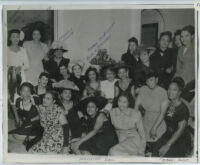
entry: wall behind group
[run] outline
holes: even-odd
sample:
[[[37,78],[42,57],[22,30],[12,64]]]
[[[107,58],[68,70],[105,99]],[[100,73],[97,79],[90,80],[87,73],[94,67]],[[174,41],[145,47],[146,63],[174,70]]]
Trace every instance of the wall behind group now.
[[[86,61],[90,59],[96,54],[98,49],[103,48],[107,49],[110,56],[116,60],[119,60],[122,54],[127,51],[128,41],[130,37],[134,36],[140,40],[141,28],[141,10],[70,10],[64,11],[55,11],[55,38],[63,41],[67,44],[69,51],[67,54],[68,57],[75,60],[80,59]]]
[[[161,9],[157,10],[147,9],[148,10],[143,10],[141,16],[141,23],[144,24],[158,23],[158,34],[159,34],[164,31],[171,31],[173,35],[174,33],[177,29],[181,29],[185,26],[189,25],[193,25],[194,26],[195,19],[194,14],[194,9]]]

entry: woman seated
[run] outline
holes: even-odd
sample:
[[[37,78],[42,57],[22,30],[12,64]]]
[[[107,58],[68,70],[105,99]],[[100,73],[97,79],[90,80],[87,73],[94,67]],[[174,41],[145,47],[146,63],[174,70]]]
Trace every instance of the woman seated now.
[[[99,96],[101,95],[100,86],[100,81],[98,80],[99,76],[97,69],[93,67],[89,67],[86,71],[85,77],[86,79],[86,86],[83,93],[83,99],[88,97]]]
[[[114,97],[114,84],[116,83],[117,79],[115,78],[116,76],[114,69],[115,68],[107,67],[104,72],[106,79],[106,80],[101,81],[100,90],[101,88],[101,95],[103,96],[111,102],[113,101]]]
[[[72,149],[76,154],[89,155],[108,155],[108,153],[109,149],[117,143],[117,137],[115,133],[115,131],[109,119],[103,112],[99,112],[101,106],[102,106],[100,102],[94,97],[87,99],[86,104],[86,108],[87,120],[89,128],[89,132],[84,136],[82,137],[76,142],[72,144]]]
[[[168,95],[170,102],[169,107],[168,105],[167,111],[164,118],[167,125],[167,129],[166,131],[160,139],[154,144],[153,151],[153,156],[166,157],[186,157],[186,155],[191,149],[191,140],[188,129],[187,130],[189,115],[189,111],[185,103],[181,100],[180,96],[182,91],[184,88],[184,81],[181,77],[177,77],[172,80],[172,81],[169,86],[168,91]]]
[[[20,86],[19,92],[20,90],[20,96],[16,101],[16,110],[15,115],[17,123],[19,126],[20,127],[16,129],[9,132],[9,134],[12,134],[17,135],[25,139],[24,143],[26,146],[27,151],[34,143],[35,143],[41,138],[43,131],[42,127],[40,125],[39,115],[37,110],[38,98],[33,96],[33,87],[31,83],[25,82]],[[32,138],[33,141],[29,142],[29,137]],[[34,141],[33,139],[34,137]]]
[[[32,147],[30,148],[30,152],[45,153],[60,153],[64,147],[68,146],[69,132],[69,131],[66,119],[64,115],[63,110],[57,103],[58,97],[56,92],[54,91],[48,91],[44,96],[42,105],[40,105],[38,109],[40,117],[40,122],[44,130],[43,136],[41,140]]]
[[[146,139],[148,143],[147,144],[147,154],[151,150],[153,142],[157,141],[163,134],[164,133],[166,129],[166,125],[164,121],[164,117],[168,104],[168,99],[166,90],[158,85],[158,78],[155,72],[149,72],[146,76],[146,85],[142,87],[141,86],[135,105],[135,109],[137,109],[141,111],[143,115],[143,122],[145,133]]]
[[[68,70],[66,65],[60,65],[59,70],[60,68],[60,73],[62,76],[63,77],[62,80],[61,80],[57,82],[52,83],[52,87],[55,88],[71,88],[78,91],[79,89],[75,84],[75,83],[69,80],[70,74]]]
[[[118,98],[118,107],[114,108],[109,111],[111,118],[112,123],[114,126],[118,136],[119,143],[110,149],[109,154],[110,155],[119,155],[117,156],[125,155],[144,156],[145,147],[146,143],[144,130],[143,128],[142,119],[141,115],[139,111],[131,108],[129,107],[130,103],[129,96],[125,95],[120,95]]]
[[[34,87],[34,92],[35,90],[36,95],[38,95],[40,100],[39,99],[41,105],[42,103],[43,96],[45,95],[45,94],[49,89],[50,88],[48,84],[49,82],[49,74],[44,72],[43,72],[39,75],[38,84],[38,85]]]
[[[78,138],[82,136],[82,133],[86,131],[84,128],[85,124],[85,119],[84,119],[82,114],[80,114],[80,112],[75,109],[76,102],[79,100],[76,100],[77,96],[78,96],[76,92],[77,92],[72,89],[68,88],[62,88],[60,91],[61,103],[64,110],[64,113],[68,122],[69,127],[71,134],[71,140]]]
[[[113,107],[117,107],[118,97],[123,94],[129,95],[128,96],[130,100],[130,106],[133,107],[134,107],[135,97],[135,86],[134,81],[130,78],[129,77],[129,71],[128,66],[127,66],[124,64],[119,64],[121,65],[117,66],[117,74],[119,78],[119,79],[115,84],[114,94],[115,98],[114,100]]]
[[[82,71],[83,69],[81,65],[77,63],[78,64],[73,65],[72,68],[72,73],[69,79],[70,80],[75,83],[75,84],[79,89],[80,93],[80,97],[82,97],[83,92],[85,88],[85,76],[82,76]]]

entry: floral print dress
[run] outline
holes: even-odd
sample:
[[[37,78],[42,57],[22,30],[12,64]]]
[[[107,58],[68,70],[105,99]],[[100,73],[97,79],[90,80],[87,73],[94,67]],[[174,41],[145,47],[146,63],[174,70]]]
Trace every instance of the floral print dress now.
[[[40,104],[39,109],[40,119],[41,125],[44,129],[44,131],[42,139],[30,149],[31,152],[44,153],[60,153],[63,147],[64,139],[63,129],[61,124],[59,120],[61,114],[63,110],[58,106],[56,105],[54,105],[52,109],[48,110],[44,107],[41,105]]]

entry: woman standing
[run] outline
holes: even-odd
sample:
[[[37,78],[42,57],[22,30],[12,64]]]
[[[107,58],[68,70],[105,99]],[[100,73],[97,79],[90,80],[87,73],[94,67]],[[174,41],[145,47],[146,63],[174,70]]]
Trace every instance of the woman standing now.
[[[101,95],[100,86],[100,81],[98,79],[99,75],[97,69],[92,67],[89,67],[86,71],[85,77],[86,79],[86,85],[85,89],[83,93],[83,98],[95,96],[99,96]]]
[[[20,38],[20,31],[17,29],[12,29],[9,34],[9,38],[7,52],[7,60],[8,70],[10,66],[11,67],[14,67],[16,74],[20,74],[23,83],[24,82],[28,79],[27,78],[25,74],[25,71],[29,69],[29,61],[27,56],[26,49],[23,49],[25,48],[19,46]]]
[[[114,129],[109,119],[103,112],[99,112],[100,108],[99,107],[101,106],[96,99],[97,98],[91,97],[93,98],[87,99],[86,106],[86,111],[88,119],[89,132],[84,136],[80,138],[81,139],[74,143],[73,142],[72,147],[73,151],[77,154],[88,155],[108,155],[108,153],[109,149],[117,143],[117,137],[115,133]]]
[[[30,66],[29,70],[26,72],[27,78],[27,80],[31,82],[33,85],[37,85],[38,75],[39,77],[40,73],[44,71],[43,64],[42,65],[42,60],[47,58],[48,49],[47,45],[43,43],[40,41],[42,36],[40,35],[42,35],[39,29],[33,29],[32,34],[32,39],[33,40],[24,42],[23,47],[26,48],[28,57],[29,58]]]
[[[31,152],[44,153],[60,153],[64,147],[68,145],[69,133],[69,131],[66,119],[64,115],[63,110],[60,106],[57,105],[57,99],[58,101],[57,93],[54,91],[48,91],[44,96],[43,100],[43,104],[39,106],[39,113],[41,126],[44,128],[44,131],[42,139],[30,149]]]
[[[159,139],[165,131],[166,130],[166,126],[164,121],[164,117],[168,104],[167,92],[162,87],[158,86],[158,79],[157,75],[153,72],[151,72],[146,75],[146,85],[140,88],[140,90],[138,96],[136,100],[135,109],[141,110],[140,109],[141,106],[144,110],[143,115],[143,123],[147,142],[153,142],[157,141],[158,137]]]
[[[168,95],[170,102],[169,107],[168,105],[167,111],[165,115],[165,120],[167,125],[167,129],[166,131],[160,139],[154,145],[153,152],[153,156],[168,157],[185,157],[191,149],[191,139],[188,131],[187,130],[189,115],[189,111],[185,103],[181,100],[180,96],[182,91],[184,87],[184,82],[182,78],[178,77],[177,77],[172,80],[172,81],[169,86],[168,91]]]
[[[190,25],[185,27],[181,30],[181,40],[183,44],[183,46],[179,49],[178,53],[176,71],[176,76],[179,76],[183,78],[185,82],[185,84],[187,84],[193,80],[195,80],[195,60],[194,43],[194,27]]]
[[[121,63],[119,67],[117,67],[117,74],[119,78],[119,79],[115,84],[114,92],[114,96],[115,96],[113,105],[114,107],[117,106],[117,101],[119,96],[123,94],[129,95],[128,96],[130,100],[130,106],[133,107],[135,102],[135,86],[134,82],[130,77],[129,79],[128,68],[127,66],[122,64],[121,66]]]
[[[144,156],[144,153],[146,144],[145,135],[142,122],[142,118],[140,112],[134,109],[130,108],[130,104],[129,97],[126,95],[120,95],[118,99],[118,104],[117,108],[114,108],[110,111],[109,111],[111,118],[112,123],[114,126],[118,136],[119,143],[110,149],[109,154],[110,155],[115,155],[119,156],[124,155]]]

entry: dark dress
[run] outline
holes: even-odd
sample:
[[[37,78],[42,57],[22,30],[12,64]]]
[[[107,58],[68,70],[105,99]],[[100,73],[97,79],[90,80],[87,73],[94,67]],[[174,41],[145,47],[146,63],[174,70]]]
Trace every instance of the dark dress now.
[[[189,117],[189,111],[186,105],[182,102],[179,106],[175,107],[173,106],[169,106],[166,113],[165,118],[164,117],[167,126],[167,130],[162,136],[153,146],[153,156],[158,156],[159,149],[169,141],[169,140],[177,130],[178,128],[178,123],[184,120],[188,121]],[[185,157],[189,150],[191,150],[191,138],[188,129],[188,127],[186,127],[183,133],[171,147],[164,157]]]
[[[116,86],[119,90],[119,94],[117,98],[116,96],[113,101],[113,107],[117,107],[117,104],[119,96],[125,94],[126,96],[127,94],[129,99],[130,105],[128,106],[133,107],[134,107],[135,101],[135,100],[132,95],[131,93],[131,89],[134,85],[135,87],[135,84],[133,80],[131,80],[128,86],[125,90],[121,89],[120,84],[119,86],[119,82],[118,80],[115,84],[115,88]]]
[[[43,129],[42,128],[40,125],[40,121],[38,120],[31,122],[31,119],[35,117],[39,116],[36,106],[32,105],[31,106],[29,111],[24,110],[22,106],[21,107],[22,99],[21,97],[17,99],[16,102],[17,111],[19,116],[22,121],[22,126],[21,126],[18,128],[9,132],[9,134],[15,134],[31,136],[37,136],[41,134]],[[38,98],[36,97],[34,97],[35,103],[38,104]]]
[[[46,92],[42,94],[38,94],[38,85],[34,87],[34,92],[38,97],[38,105],[42,104],[43,98]],[[47,88],[46,86],[46,91],[50,90],[51,89],[49,85]]]
[[[157,48],[155,52],[151,55],[150,60],[152,67],[152,68],[158,75],[159,80],[158,84],[166,89],[167,89],[170,82],[174,75],[176,70],[176,66],[175,53],[173,49],[168,48],[164,51],[163,51],[158,48]],[[173,69],[171,73],[167,73],[166,70],[167,68],[172,67],[173,65]]]
[[[141,63],[140,59],[137,60],[134,56],[135,55],[132,55],[128,50],[126,54],[125,52],[121,57],[121,61],[123,61],[126,65],[130,67],[129,74],[130,78],[134,79],[134,71],[139,63]]]
[[[139,87],[144,86],[142,85],[146,85],[146,80],[145,78],[146,74],[150,72],[151,71],[152,71],[151,63],[149,67],[145,65],[144,65],[142,62],[138,64],[134,72],[134,77],[136,88]]]
[[[103,125],[98,132],[98,133],[91,138],[84,142],[80,145],[79,149],[83,151],[87,151],[91,153],[93,155],[108,155],[109,149],[115,145],[116,145],[118,141],[117,136],[114,129],[113,125],[111,123],[110,119],[109,119],[103,123]],[[96,117],[92,119],[88,119],[88,126],[91,132],[93,129],[97,119],[98,115]]]
[[[86,85],[85,80],[85,76],[82,76],[79,78],[76,77],[72,74],[69,79],[70,81],[74,82],[75,85],[79,88],[80,96],[81,97],[85,88]]]
[[[72,139],[81,137],[82,133],[85,133],[87,131],[87,127],[85,119],[83,118],[80,119],[77,112],[73,107],[72,110],[71,108],[66,116],[69,126],[71,133],[71,137]]]
[[[47,61],[43,60],[42,63],[43,61],[44,70],[46,70],[49,74],[50,79],[56,79],[54,80],[58,81],[62,80],[62,75],[60,73],[59,68],[61,65],[65,65],[67,68],[70,61],[68,58],[65,58],[63,57],[58,66],[57,64],[52,57],[51,59]]]

